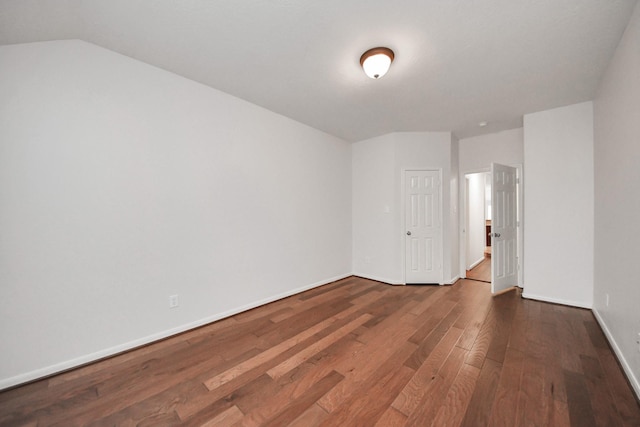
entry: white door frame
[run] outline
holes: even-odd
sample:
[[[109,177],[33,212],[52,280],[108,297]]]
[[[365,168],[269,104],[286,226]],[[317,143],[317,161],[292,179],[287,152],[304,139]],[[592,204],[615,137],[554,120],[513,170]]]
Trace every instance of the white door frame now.
[[[492,168],[488,167],[464,171],[460,171],[459,188],[459,204],[460,208],[459,215],[459,249],[459,269],[460,271],[459,276],[466,279],[466,248],[467,244],[466,239],[466,219],[468,214],[466,182],[466,175],[478,173],[490,173]],[[523,164],[506,164],[516,168],[518,181],[517,188],[518,197],[517,198],[517,213],[519,225],[517,230],[518,248],[518,261],[519,265],[518,278],[518,286],[522,288],[524,281],[524,236],[523,232],[524,228],[524,189]]]
[[[439,186],[439,212],[441,229],[441,233],[439,246],[441,263],[439,284],[443,286],[444,274],[443,270],[444,262],[444,236],[443,213],[443,195],[442,168],[434,168],[426,167],[424,168],[402,168],[400,181],[401,187],[400,213],[401,215],[401,229],[399,230],[401,253],[402,277],[403,284],[406,285],[406,256],[405,235],[407,227],[406,222],[406,199],[405,176],[407,171],[423,171],[438,172]]]

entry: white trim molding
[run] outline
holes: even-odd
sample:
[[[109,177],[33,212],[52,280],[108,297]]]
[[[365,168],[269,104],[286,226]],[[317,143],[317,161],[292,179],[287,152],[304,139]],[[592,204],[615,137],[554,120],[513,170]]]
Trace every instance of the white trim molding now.
[[[638,399],[640,400],[640,380],[633,371],[624,356],[613,336],[608,328],[604,319],[595,308],[592,311],[597,321],[604,333],[609,343],[617,357],[631,385],[635,392]]]
[[[482,262],[485,258],[486,257],[483,257],[479,259],[478,260],[471,264],[467,270],[471,270]]]
[[[443,285],[452,285],[458,281],[459,279],[460,281],[460,276],[455,276],[455,277],[449,280],[444,282]]]
[[[400,281],[392,280],[373,275],[365,274],[355,272],[351,275],[358,277],[383,283],[391,285],[405,285],[405,283]]]
[[[521,294],[523,298],[558,304],[588,309],[592,309],[591,305],[579,302],[561,299],[551,298],[543,296],[532,294],[526,292],[526,286],[524,287],[525,291]]]

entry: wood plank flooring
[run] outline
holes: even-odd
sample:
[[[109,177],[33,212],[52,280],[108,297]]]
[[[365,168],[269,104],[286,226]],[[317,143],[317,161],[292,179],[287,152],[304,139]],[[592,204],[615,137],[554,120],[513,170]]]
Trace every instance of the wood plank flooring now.
[[[466,270],[466,278],[470,280],[474,280],[486,282],[491,282],[491,257],[485,257],[480,263],[470,270]]]
[[[43,380],[0,393],[0,426],[174,426],[545,426],[640,426],[640,408],[591,311],[521,299],[518,290],[491,298],[488,284],[463,279],[452,286],[391,286],[359,278],[351,277],[214,323],[145,347]]]

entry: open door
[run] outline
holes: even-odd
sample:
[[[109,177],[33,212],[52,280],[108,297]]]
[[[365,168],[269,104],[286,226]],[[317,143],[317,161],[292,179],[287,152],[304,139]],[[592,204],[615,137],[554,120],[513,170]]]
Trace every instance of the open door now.
[[[491,227],[492,249],[492,293],[494,294],[518,285],[517,232],[517,169],[508,166],[492,163],[491,169],[492,175],[492,220]]]

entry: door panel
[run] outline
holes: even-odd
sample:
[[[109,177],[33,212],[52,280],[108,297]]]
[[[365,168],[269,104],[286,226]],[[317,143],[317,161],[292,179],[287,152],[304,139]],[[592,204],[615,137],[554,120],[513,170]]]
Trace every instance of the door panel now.
[[[441,259],[440,190],[440,171],[405,171],[405,178],[405,279],[406,283],[440,283],[442,270]]]
[[[518,264],[517,255],[517,190],[517,175],[516,168],[492,163],[492,229],[491,233],[492,239],[492,293],[496,293],[517,285],[518,281],[517,268]]]

